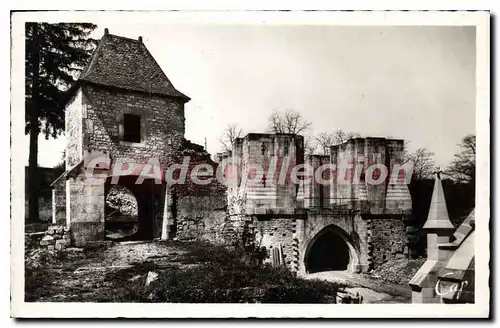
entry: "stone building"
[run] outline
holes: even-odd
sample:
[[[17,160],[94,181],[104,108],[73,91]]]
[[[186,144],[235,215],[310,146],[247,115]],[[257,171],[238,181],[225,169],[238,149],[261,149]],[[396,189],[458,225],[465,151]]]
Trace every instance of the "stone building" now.
[[[475,253],[474,242],[475,220],[474,209],[456,231],[449,218],[441,180],[437,173],[428,218],[423,227],[427,234],[427,260],[409,282],[412,289],[412,303],[474,303]]]
[[[127,187],[137,200],[139,226],[136,237],[142,239],[207,240],[213,242],[267,248],[272,263],[284,265],[295,271],[348,270],[355,272],[366,271],[394,258],[405,256],[407,244],[405,221],[411,218],[411,198],[405,181],[388,179],[395,167],[397,177],[403,160],[403,141],[383,138],[356,138],[331,148],[329,156],[318,155],[304,156],[303,136],[288,134],[266,134],[252,133],[236,140],[231,151],[218,155],[218,162],[213,162],[204,148],[184,139],[185,124],[184,105],[190,99],[175,88],[139,38],[138,40],[112,35],[106,30],[90,62],[70,91],[66,107],[66,170],[53,184],[53,222],[66,225],[65,233],[77,247],[105,240],[106,218],[105,197],[114,182]],[[151,158],[157,160],[163,170],[177,165],[190,171],[199,163],[212,168],[213,173],[202,186],[188,179],[182,184],[168,184],[164,174],[159,180],[148,175]],[[334,165],[345,170],[349,183],[337,182],[337,175],[326,172],[317,179],[294,180],[292,174],[312,166],[314,172],[325,165]],[[134,163],[134,169],[117,174],[113,168],[120,166],[123,159]],[[218,171],[226,178],[225,184],[218,180]],[[95,169],[92,175],[86,174],[89,167]],[[185,156],[190,158],[189,164],[184,164]]]
[[[76,245],[85,245],[103,240],[105,227],[105,206],[104,199],[114,177],[111,168],[120,161],[134,163],[134,170],[116,178],[119,184],[127,187],[137,199],[139,216],[139,235],[145,239],[160,238],[163,230],[168,230],[172,224],[162,219],[170,216],[169,191],[165,183],[155,183],[154,179],[146,177],[140,185],[135,183],[151,159],[157,161],[163,168],[171,164],[180,162],[183,154],[192,150],[209,162],[205,151],[184,139],[185,125],[184,104],[191,99],[176,89],[142,42],[142,38],[131,39],[109,34],[107,28],[89,63],[75,84],[69,91],[65,110],[67,143],[66,152],[66,171],[53,183],[54,223],[64,223],[71,229],[73,241]],[[85,174],[87,167],[94,167],[93,158],[105,158],[104,163],[98,163],[91,178]],[[167,222],[167,229],[161,228]]]
[[[359,182],[353,181],[355,164],[360,165],[362,173],[375,164],[391,168],[402,164],[403,141],[381,138],[362,138],[352,139],[343,144],[331,147],[331,156],[304,156],[303,137],[289,134],[249,134],[245,137],[236,139],[232,152],[219,155],[220,163],[231,162],[235,172],[232,182],[228,187],[228,204],[233,222],[240,220],[257,244],[270,250],[278,248],[277,255],[280,261],[296,271],[307,272],[327,270],[349,270],[355,272],[366,271],[391,259],[404,256],[407,245],[405,221],[411,218],[411,198],[406,184],[401,179],[392,184],[388,178],[376,185],[369,183],[363,174],[359,174]],[[309,163],[315,173],[322,164],[334,164],[339,167],[344,163],[351,163],[353,168],[347,170],[348,183],[339,183],[336,173],[328,177],[323,176],[324,183],[317,183],[318,179],[295,181],[290,178],[293,168]]]

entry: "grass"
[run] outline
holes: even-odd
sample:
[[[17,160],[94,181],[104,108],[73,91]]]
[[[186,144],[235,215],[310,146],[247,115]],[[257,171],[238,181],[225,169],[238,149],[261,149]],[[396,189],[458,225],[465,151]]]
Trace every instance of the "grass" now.
[[[80,265],[90,262],[106,261],[103,250],[89,250],[70,257],[64,253],[56,257],[42,259],[44,265],[34,267],[35,259],[26,265],[26,301],[73,301],[96,302],[143,302],[236,303],[240,302],[277,303],[334,303],[337,292],[342,286],[334,283],[302,279],[283,267],[275,267],[259,263],[255,254],[238,249],[233,249],[202,243],[185,243],[173,242],[169,244],[157,243],[163,247],[180,249],[182,254],[172,257],[172,261],[160,262],[154,257],[133,263],[128,267],[116,270],[88,273],[82,276],[77,275],[75,269]],[[150,271],[158,273],[158,279],[145,287],[146,277]]]

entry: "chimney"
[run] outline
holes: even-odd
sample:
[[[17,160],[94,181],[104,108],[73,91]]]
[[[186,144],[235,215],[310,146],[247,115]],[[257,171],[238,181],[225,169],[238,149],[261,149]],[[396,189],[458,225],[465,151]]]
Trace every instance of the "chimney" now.
[[[109,34],[109,30],[110,29],[106,28],[104,30],[104,35],[108,35]]]
[[[142,43],[143,40],[141,35],[140,37],[139,35],[138,40],[138,41]]]

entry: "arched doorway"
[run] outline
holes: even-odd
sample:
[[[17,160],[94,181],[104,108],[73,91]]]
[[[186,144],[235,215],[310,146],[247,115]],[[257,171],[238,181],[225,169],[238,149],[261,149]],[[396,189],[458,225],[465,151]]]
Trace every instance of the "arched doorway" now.
[[[128,188],[119,184],[110,185],[105,196],[105,235],[106,239],[117,240],[121,240],[128,239],[136,234],[139,228],[138,219],[138,203],[136,198]]]
[[[340,228],[334,225],[330,225],[319,232],[310,242],[307,248],[304,261],[306,272],[311,273],[323,271],[355,271],[358,263],[358,254],[349,236]]]
[[[105,224],[106,234],[106,238],[116,240],[150,240],[158,237],[161,232],[158,228],[161,224],[158,219],[162,218],[164,185],[160,184],[155,184],[153,179],[144,179],[143,183],[137,184],[137,176],[120,176],[117,181],[113,181],[113,177],[109,177],[106,181],[105,187],[106,211]],[[118,215],[119,219],[114,218],[112,214],[118,206],[111,206],[108,203],[110,195],[116,194],[119,189],[119,194],[122,199],[119,203],[129,203],[129,211],[121,209]]]

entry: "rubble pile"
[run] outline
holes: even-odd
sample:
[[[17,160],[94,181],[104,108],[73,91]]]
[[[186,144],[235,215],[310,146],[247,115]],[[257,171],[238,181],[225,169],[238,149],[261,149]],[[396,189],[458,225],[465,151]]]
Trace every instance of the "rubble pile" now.
[[[369,274],[371,277],[379,279],[386,282],[406,285],[408,283],[425,261],[426,260],[422,258],[416,259],[408,259],[404,258],[386,262],[378,267]]]
[[[49,226],[46,232],[44,237],[40,240],[40,245],[47,248],[47,250],[52,251],[56,250],[57,251],[61,251],[70,246],[71,242],[70,230],[64,226],[58,225]]]

